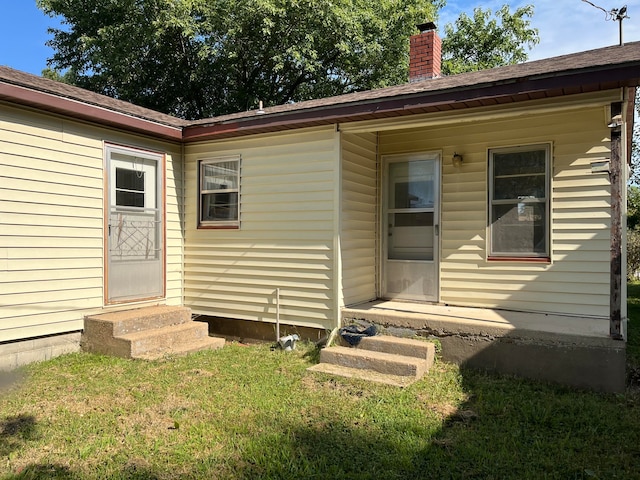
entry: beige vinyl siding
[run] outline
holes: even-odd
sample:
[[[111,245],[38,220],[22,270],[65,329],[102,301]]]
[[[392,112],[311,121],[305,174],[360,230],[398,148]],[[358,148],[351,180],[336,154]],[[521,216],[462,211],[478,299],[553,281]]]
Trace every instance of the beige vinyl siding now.
[[[276,289],[280,288],[280,314],[282,324],[327,328],[334,326],[336,314],[334,271],[335,174],[337,134],[331,129],[326,128],[192,145],[186,145],[186,173],[185,304],[198,314],[255,321],[276,322]],[[198,161],[227,155],[241,155],[240,229],[197,229],[198,187]]]
[[[104,303],[104,247],[103,243],[104,141],[147,148],[176,154],[175,159],[169,154],[167,173],[172,183],[178,185],[182,182],[178,146],[169,146],[51,115],[0,105],[0,306],[0,342],[73,331],[82,329],[84,314],[101,310]],[[182,263],[182,236],[177,204],[182,192],[169,187],[167,197],[168,222],[167,229],[167,271],[178,270],[168,274],[167,302],[180,304],[182,297],[180,272],[175,266]],[[178,175],[173,179],[175,161]]]
[[[443,154],[441,211],[441,301],[447,304],[607,317],[609,308],[609,183],[607,174],[591,174],[589,161],[609,154],[608,128],[605,123],[603,106],[499,120],[380,133],[380,154],[414,151],[442,150]],[[551,232],[551,264],[529,263],[521,261],[487,261],[487,190],[487,153],[489,148],[542,143],[552,143],[551,217],[553,222]],[[454,152],[462,153],[465,161],[460,168],[453,167],[450,160]]]
[[[342,279],[344,304],[350,305],[376,298],[377,264],[377,198],[377,135],[373,133],[355,134],[344,133],[341,140],[342,156],[341,252],[342,256]]]

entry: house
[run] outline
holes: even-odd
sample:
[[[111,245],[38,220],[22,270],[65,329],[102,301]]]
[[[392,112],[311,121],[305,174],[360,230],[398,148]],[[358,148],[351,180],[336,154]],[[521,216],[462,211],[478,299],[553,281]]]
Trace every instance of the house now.
[[[492,368],[555,380],[614,391],[624,387],[625,287],[621,273],[624,269],[624,200],[635,87],[640,83],[640,42],[444,78],[439,75],[439,40],[431,24],[412,39],[411,82],[397,86],[194,121],[187,121],[0,66],[0,359],[16,364],[79,348],[79,333],[87,314],[161,304],[186,306],[224,333],[231,325],[249,332],[273,332],[275,322],[312,338],[352,319],[374,320],[392,328],[439,335],[454,360],[488,362]]]

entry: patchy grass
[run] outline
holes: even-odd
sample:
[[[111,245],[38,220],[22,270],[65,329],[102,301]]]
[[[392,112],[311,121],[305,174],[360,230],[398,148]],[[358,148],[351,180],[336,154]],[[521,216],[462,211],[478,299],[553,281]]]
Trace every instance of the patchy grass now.
[[[462,478],[503,479],[542,478],[551,479],[640,478],[640,395],[634,388],[621,395],[596,394],[507,377],[484,375],[438,361],[428,377],[404,390],[305,372],[316,354],[313,346],[302,344],[291,354],[270,350],[268,346],[228,345],[223,349],[160,362],[133,361],[80,353],[29,366],[22,382],[0,390],[0,479],[83,478],[177,479],[263,479],[339,478],[360,479]],[[637,362],[639,347],[634,321],[640,321],[640,286],[631,286],[629,360]]]

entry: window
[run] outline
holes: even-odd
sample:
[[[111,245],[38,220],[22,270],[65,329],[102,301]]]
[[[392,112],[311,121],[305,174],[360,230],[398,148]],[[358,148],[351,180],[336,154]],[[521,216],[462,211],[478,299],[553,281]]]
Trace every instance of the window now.
[[[199,188],[199,227],[225,228],[239,228],[239,208],[240,194],[239,190],[240,180],[240,156],[234,156],[200,161],[199,168],[200,181]]]
[[[490,257],[520,257],[549,258],[549,167],[550,145],[534,145],[523,147],[493,149],[489,151],[490,201]]]
[[[145,207],[145,178],[146,172],[115,167],[115,198],[117,206]]]

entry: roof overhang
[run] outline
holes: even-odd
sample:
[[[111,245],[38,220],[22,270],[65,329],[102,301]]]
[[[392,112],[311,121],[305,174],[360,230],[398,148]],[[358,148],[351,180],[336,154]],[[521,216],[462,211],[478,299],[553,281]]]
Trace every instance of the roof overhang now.
[[[284,105],[194,121],[186,121],[123,101],[5,67],[0,67],[0,101],[66,116],[80,120],[174,142],[196,142],[284,131],[292,129],[369,121],[373,123],[394,119],[396,123],[403,117],[422,115],[437,117],[452,112],[456,113],[518,103],[547,99],[631,88],[640,84],[640,41],[622,46],[609,47],[537,61],[366,91]]]
[[[0,82],[0,100],[33,108],[42,111],[50,112],[102,125],[178,142],[182,141],[182,128],[170,126],[155,122],[111,109],[69,98],[13,84]]]
[[[256,113],[235,119],[185,127],[182,140],[189,142],[228,138],[252,134],[276,132],[296,128],[397,117],[419,114],[453,111],[478,107],[483,107],[615,89],[638,85],[640,81],[640,67],[635,63],[611,68],[587,69],[577,72],[540,75],[470,86],[465,86],[443,90],[426,91],[421,93],[327,105],[278,113],[260,115]]]

